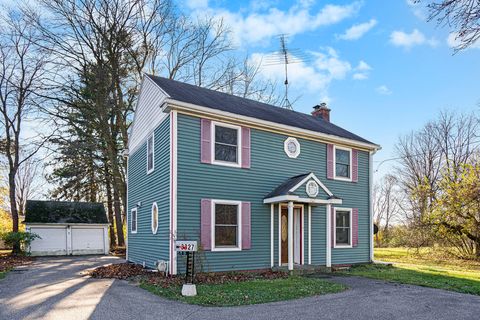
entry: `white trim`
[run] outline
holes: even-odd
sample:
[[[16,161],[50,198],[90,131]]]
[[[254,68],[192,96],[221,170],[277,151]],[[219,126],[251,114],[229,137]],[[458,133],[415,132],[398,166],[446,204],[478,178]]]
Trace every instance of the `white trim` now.
[[[373,192],[372,188],[373,184],[373,154],[376,152],[369,152],[369,224],[370,228],[369,246],[369,250],[370,262],[374,262],[374,252],[373,239],[374,235],[373,220]]]
[[[147,136],[146,143],[146,149],[147,155],[146,159],[147,175],[153,172],[155,168],[155,136],[154,131],[149,135]],[[151,136],[152,140],[152,146],[151,144],[152,152],[152,168],[150,169],[148,168],[149,148],[149,144],[148,142]]]
[[[302,203],[328,204],[342,204],[342,199],[330,199],[326,200],[320,199],[306,198],[302,198],[296,195],[282,195],[284,196],[280,196],[264,199],[263,203],[266,204],[274,203],[287,202],[292,201]]]
[[[241,251],[242,249],[242,202],[233,200],[224,200],[212,199],[211,202],[212,203],[211,208],[211,223],[212,221],[211,228],[211,251]],[[215,247],[215,227],[216,226],[215,219],[216,215],[215,214],[215,208],[216,204],[237,205],[237,247]]]
[[[338,180],[343,181],[352,182],[352,172],[353,174],[352,167],[352,149],[350,148],[334,145],[333,154],[333,164],[334,176],[334,180]],[[347,151],[350,153],[349,160],[349,178],[342,177],[336,175],[336,151],[337,149]]]
[[[284,144],[284,151],[289,158],[297,158],[300,154],[300,144],[296,138],[292,137],[289,137],[285,139]],[[290,153],[290,151],[288,149],[288,145],[291,141],[292,142],[296,144],[296,148],[297,148],[295,153]]]
[[[176,100],[168,97],[165,101],[167,105],[167,109],[175,109],[183,113],[192,114],[196,114],[203,117],[208,116],[221,118],[227,121],[240,121],[251,127],[258,128],[269,131],[275,130],[280,131],[287,135],[300,135],[308,139],[321,140],[322,142],[343,144],[366,150],[378,150],[382,148],[378,145],[340,137],[333,135],[318,132],[281,124],[275,122],[263,120],[251,117],[240,115],[234,113],[222,111],[189,103]]]
[[[173,202],[173,231],[176,239],[177,233],[177,190],[178,192],[177,185],[177,180],[178,176],[177,163],[178,159],[177,154],[177,150],[178,142],[177,144],[178,132],[178,116],[177,112],[173,112],[173,135],[174,133],[173,140],[173,155],[174,153],[173,164],[174,173],[173,180],[173,193],[174,191],[173,197],[174,201]],[[177,274],[177,252],[178,251],[174,250],[173,255],[174,261],[173,268],[174,274]]]
[[[128,212],[129,204],[129,158],[127,155],[126,160],[126,184],[125,182],[126,188],[126,209]],[[125,242],[126,248],[126,261],[129,261],[129,234],[127,231],[126,236]],[[127,214],[126,219],[127,227],[129,224],[129,218]],[[137,213],[137,230],[138,228],[138,211]]]
[[[54,227],[63,228],[66,226],[90,227],[97,228],[102,228],[111,224],[107,223],[103,223],[105,224],[97,223],[47,223],[40,223],[36,222],[38,223],[25,223],[26,228],[27,227],[39,227],[46,226],[56,228]]]
[[[274,265],[274,204],[271,204],[271,222],[270,229],[271,247],[271,267],[275,266]]]
[[[224,123],[215,121],[211,121],[211,154],[212,164],[225,166],[236,167],[241,167],[241,159],[242,145],[241,134],[242,136],[241,126]],[[234,129],[237,130],[237,161],[236,163],[218,160],[215,160],[215,128],[216,126]]]
[[[278,266],[280,266],[282,265],[281,258],[281,221],[281,204],[278,204]]]
[[[311,264],[311,227],[311,206],[312,205],[308,204],[308,264]]]
[[[326,266],[327,268],[331,267],[331,246],[332,248],[331,237],[331,210],[332,206],[329,204],[327,204],[326,209],[326,260]]]
[[[159,215],[157,202],[153,202],[151,208],[151,228],[152,234],[157,234],[159,222]],[[154,228],[154,223],[153,225],[154,217],[154,208],[156,208],[157,221],[155,229]]]
[[[138,210],[136,207],[131,209],[130,216],[132,218],[131,221],[127,222],[127,226],[130,222],[130,231],[132,234],[136,234],[138,230]],[[133,218],[131,216],[133,213],[134,211],[135,213],[135,226],[136,226],[135,230],[133,230],[132,225]]]
[[[293,201],[289,201],[287,206],[288,210],[288,263],[288,269],[289,271],[293,270],[294,262],[294,257],[293,253],[294,247],[294,232],[293,228],[294,224],[294,220],[293,207],[294,209]]]
[[[296,190],[306,182],[311,179],[315,180],[320,187],[330,196],[334,195],[333,194],[316,176],[312,171],[309,175],[308,175],[293,187],[289,190],[289,192],[293,192]]]
[[[301,240],[301,264],[304,265],[305,263],[305,254],[304,249],[305,239],[304,234],[305,236],[305,220],[304,207],[302,204],[301,215],[301,236],[300,234]]]
[[[352,238],[353,234],[352,230],[353,228],[352,221],[353,223],[352,214],[352,208],[351,208],[334,207],[333,231],[334,232],[333,236],[334,242],[334,248],[352,248]],[[337,246],[336,239],[336,217],[337,211],[348,211],[349,213],[349,244],[338,244]]]

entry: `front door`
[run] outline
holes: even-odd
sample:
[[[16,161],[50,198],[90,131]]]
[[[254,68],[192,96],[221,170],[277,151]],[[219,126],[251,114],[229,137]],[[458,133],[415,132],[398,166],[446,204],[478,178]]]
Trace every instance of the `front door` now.
[[[294,263],[300,264],[302,259],[302,249],[301,251],[302,243],[302,219],[302,211],[301,207],[294,207],[294,236],[293,238]],[[281,231],[280,233],[281,237],[281,264],[288,264],[288,207],[282,207],[281,214],[281,221],[280,225]]]

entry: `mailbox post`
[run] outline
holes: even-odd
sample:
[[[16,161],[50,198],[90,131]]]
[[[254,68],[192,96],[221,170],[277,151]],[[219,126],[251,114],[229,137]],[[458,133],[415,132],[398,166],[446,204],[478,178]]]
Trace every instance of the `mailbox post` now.
[[[186,267],[185,282],[182,288],[182,296],[196,296],[196,285],[194,284],[195,268],[195,253],[197,250],[197,241],[176,241],[176,251],[182,254],[186,254],[187,258]]]

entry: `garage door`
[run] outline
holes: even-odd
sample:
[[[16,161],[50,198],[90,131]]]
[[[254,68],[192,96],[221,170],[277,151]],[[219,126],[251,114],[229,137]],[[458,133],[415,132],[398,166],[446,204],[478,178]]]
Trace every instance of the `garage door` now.
[[[93,254],[104,254],[104,228],[90,228],[72,227],[71,231],[72,235],[72,255]]]
[[[34,240],[31,245],[31,255],[67,255],[67,227],[61,227],[58,228],[48,227],[43,228],[39,227],[31,227],[31,232],[36,234],[40,236],[40,238]]]

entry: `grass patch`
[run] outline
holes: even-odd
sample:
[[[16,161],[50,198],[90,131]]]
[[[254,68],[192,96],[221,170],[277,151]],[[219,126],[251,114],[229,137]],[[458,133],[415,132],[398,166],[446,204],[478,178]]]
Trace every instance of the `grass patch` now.
[[[425,248],[419,251],[412,251],[402,248],[375,249],[375,259],[387,262],[392,262],[394,266],[374,265],[363,265],[355,267],[344,273],[348,274],[408,284],[424,286],[477,295],[480,295],[480,262],[476,261],[466,261],[443,257],[441,253],[431,248]]]
[[[181,295],[181,286],[176,285],[174,286],[164,287],[146,282],[142,282],[139,286],[151,292],[168,299],[177,300],[192,304],[208,306],[236,306],[288,300],[317,295],[341,292],[345,290],[345,286],[320,279],[291,276],[292,277],[268,280],[264,279],[257,279],[240,282],[229,282],[221,284],[197,284],[197,296],[193,297],[185,297]]]
[[[1,280],[7,276],[5,275],[9,272],[7,271],[2,271],[4,272],[0,272],[0,280]]]

